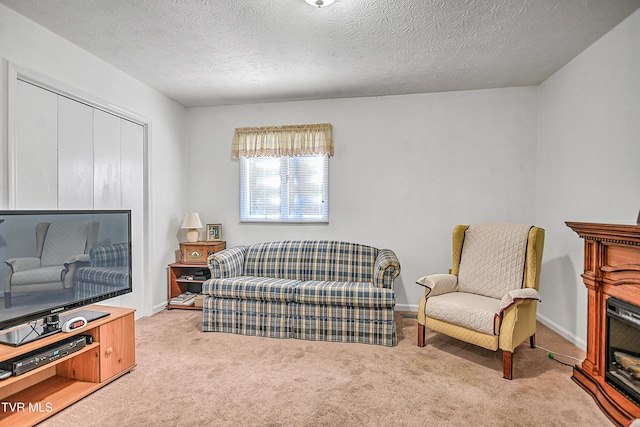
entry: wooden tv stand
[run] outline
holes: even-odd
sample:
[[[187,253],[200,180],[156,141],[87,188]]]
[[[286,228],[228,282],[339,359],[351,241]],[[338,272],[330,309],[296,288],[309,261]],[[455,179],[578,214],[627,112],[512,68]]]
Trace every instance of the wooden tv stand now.
[[[38,423],[67,407],[119,377],[131,371],[135,366],[135,322],[133,309],[95,305],[83,309],[110,313],[110,315],[91,322],[85,328],[69,333],[61,332],[18,347],[0,345],[0,361],[7,360],[80,334],[93,336],[93,342],[76,352],[23,374],[0,381],[0,426],[24,426]]]

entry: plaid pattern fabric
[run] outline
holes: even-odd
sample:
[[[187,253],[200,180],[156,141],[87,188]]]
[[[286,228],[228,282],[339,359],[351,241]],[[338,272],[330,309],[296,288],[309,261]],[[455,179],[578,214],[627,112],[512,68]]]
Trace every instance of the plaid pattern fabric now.
[[[95,247],[90,250],[91,265],[95,267],[129,266],[129,243],[117,243],[113,244]]]
[[[284,241],[255,244],[248,247],[244,264],[244,275],[252,276],[284,278],[299,280],[322,280],[352,282],[373,282],[374,265],[379,250],[369,246],[352,243],[333,241],[313,241]]]
[[[395,322],[391,321],[387,322],[381,322],[366,320],[360,320],[336,318],[308,317],[294,316],[293,321],[293,337],[297,339],[338,342],[372,344],[391,346],[397,345],[397,338],[395,328]]]
[[[228,298],[243,299],[263,301],[276,301],[287,302],[292,301],[295,286],[301,282],[296,280],[278,279],[263,277],[255,277],[241,276],[228,279],[210,279],[203,283],[202,291],[205,295],[209,295],[221,298]]]
[[[208,259],[208,263],[212,278],[227,278],[241,276],[243,271],[246,249],[244,246],[237,246],[232,248],[226,249],[211,255]]]
[[[88,282],[76,282],[73,292],[76,299],[86,299],[91,298],[99,294],[104,294],[104,285],[97,284]]]
[[[75,277],[76,285],[83,282],[100,284],[119,287],[128,287],[129,282],[128,267],[81,267],[76,270]]]
[[[399,261],[395,253],[388,249],[381,249],[377,257],[374,268],[374,282],[377,286],[392,289],[394,284],[394,280],[400,273],[400,266]]]
[[[293,296],[293,301],[305,304],[331,305],[342,306],[367,307],[395,307],[395,292],[390,289],[377,287],[372,283],[337,282],[333,281],[307,281],[296,284]]]
[[[311,304],[302,304],[294,302],[291,305],[291,314],[296,317],[321,318],[332,318],[354,320],[367,320],[379,322],[393,322],[395,319],[395,312],[393,307],[383,308],[340,306],[319,305]]]
[[[289,303],[262,301],[216,298],[209,296],[205,296],[203,303],[203,314],[202,331],[223,332],[275,338],[292,338],[290,307]]]
[[[283,338],[364,343],[392,346],[397,344],[394,313],[395,297],[393,282],[400,272],[400,265],[393,251],[386,249],[381,250],[365,245],[335,241],[302,241],[271,242],[230,248],[208,257],[212,278],[203,283],[203,331],[212,331]]]
[[[95,247],[90,250],[91,266],[77,268],[74,275],[74,297],[83,299],[93,297],[97,295],[112,291],[119,288],[125,288],[129,286],[129,272],[128,268],[130,257],[130,247],[129,243],[119,243]]]
[[[127,271],[110,270],[102,269],[104,274],[102,276],[101,281],[89,279],[89,281],[80,280],[76,280],[74,284],[74,295],[76,299],[83,299],[92,297],[120,289],[128,287],[129,283],[129,277]],[[97,270],[94,268],[89,268],[92,270]]]

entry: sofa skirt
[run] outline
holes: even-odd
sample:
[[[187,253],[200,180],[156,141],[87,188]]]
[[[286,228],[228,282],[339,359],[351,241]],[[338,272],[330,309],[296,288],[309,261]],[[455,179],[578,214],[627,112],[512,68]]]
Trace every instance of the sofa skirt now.
[[[396,328],[393,308],[383,308],[336,306],[220,298],[205,295],[203,303],[203,315],[202,330],[208,332],[222,332],[276,338],[291,338],[318,341],[357,343],[393,346],[397,344]]]
[[[274,338],[292,338],[290,304],[279,302],[220,298],[205,296],[203,303],[203,314],[202,331],[235,333],[245,335],[260,336]]]
[[[321,306],[292,303],[292,323],[293,337],[299,339],[336,342],[357,343],[393,346],[397,344],[396,328],[393,308],[377,308],[338,306]]]

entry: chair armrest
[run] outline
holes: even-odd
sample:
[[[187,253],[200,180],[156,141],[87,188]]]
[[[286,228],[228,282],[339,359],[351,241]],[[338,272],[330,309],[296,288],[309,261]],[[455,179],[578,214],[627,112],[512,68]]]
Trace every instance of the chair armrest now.
[[[435,296],[457,291],[458,278],[456,275],[448,274],[434,274],[425,276],[424,276],[417,280],[416,283],[426,288],[425,297]]]
[[[540,301],[540,299],[538,291],[532,288],[523,288],[508,292],[502,299],[499,313],[502,317],[503,312],[520,300],[533,300]]]
[[[79,262],[85,263],[89,264],[91,260],[89,254],[83,254],[79,255],[75,255],[65,260],[64,264],[67,269],[68,269],[70,265]]]
[[[244,269],[244,263],[246,248],[246,246],[237,246],[232,248],[222,250],[209,256],[207,261],[209,268],[211,271],[211,278],[225,278],[241,276]]]
[[[374,265],[374,285],[380,287],[393,289],[394,285],[394,280],[400,273],[400,269],[401,269],[399,261],[395,253],[389,249],[381,249],[378,253]]]
[[[34,257],[22,257],[16,258],[8,259],[4,262],[11,267],[13,273],[32,269],[41,267],[40,266],[41,261],[40,258]]]
[[[512,291],[503,297],[499,314],[501,318],[501,322],[499,336],[499,348],[503,350],[513,352],[518,345],[536,333],[537,302],[540,301],[536,290],[532,288],[524,288]]]

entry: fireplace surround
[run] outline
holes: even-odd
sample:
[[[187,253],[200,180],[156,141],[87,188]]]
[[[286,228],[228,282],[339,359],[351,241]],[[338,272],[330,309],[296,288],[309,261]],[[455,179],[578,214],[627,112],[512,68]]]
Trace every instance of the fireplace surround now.
[[[636,357],[640,357],[640,224],[609,224],[574,222],[566,222],[584,241],[584,271],[582,277],[587,290],[588,317],[587,322],[587,343],[586,356],[582,364],[574,366],[572,379],[592,396],[605,414],[617,425],[624,426],[632,420],[640,417],[640,382],[634,377]]]

